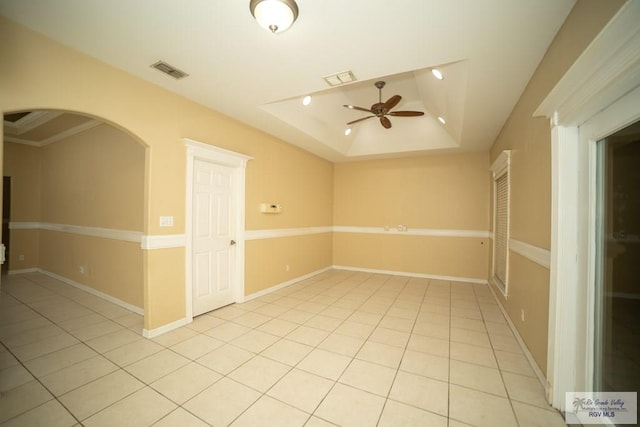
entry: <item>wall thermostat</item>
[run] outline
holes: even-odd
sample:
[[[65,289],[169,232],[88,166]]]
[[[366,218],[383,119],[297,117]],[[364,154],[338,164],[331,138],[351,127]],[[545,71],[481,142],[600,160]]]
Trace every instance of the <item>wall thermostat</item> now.
[[[270,203],[261,203],[260,206],[260,212],[265,213],[279,213],[282,211],[282,207],[280,204]]]

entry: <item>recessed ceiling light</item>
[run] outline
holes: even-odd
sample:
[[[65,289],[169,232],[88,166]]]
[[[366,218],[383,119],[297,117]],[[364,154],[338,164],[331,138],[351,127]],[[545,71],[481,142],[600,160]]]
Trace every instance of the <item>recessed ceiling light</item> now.
[[[434,76],[435,77],[439,80],[443,80],[443,75],[439,70],[434,68],[431,71]]]
[[[306,106],[310,105],[312,98],[310,95],[308,95],[303,98],[302,103],[305,107]]]
[[[347,128],[346,130],[345,128],[344,134],[345,136],[349,136],[350,135],[352,130],[350,129],[352,128]]]
[[[446,124],[446,120],[441,116],[439,116],[438,119],[442,124]]]

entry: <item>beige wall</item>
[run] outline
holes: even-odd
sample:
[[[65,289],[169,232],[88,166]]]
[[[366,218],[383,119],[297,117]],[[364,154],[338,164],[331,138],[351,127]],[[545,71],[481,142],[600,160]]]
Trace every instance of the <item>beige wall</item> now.
[[[333,206],[333,164],[293,146],[273,140],[271,144],[257,144],[250,151],[254,159],[249,161],[247,171],[246,208],[246,230],[278,229],[285,228],[327,226],[332,225]],[[265,214],[260,212],[259,207],[260,203],[276,203],[282,205],[282,212],[278,214]]]
[[[143,279],[142,275],[143,259],[143,253],[139,243],[128,242],[69,233],[46,230],[40,230],[39,237],[39,267],[44,270],[66,278],[100,292],[116,298],[126,303],[139,308],[143,308]],[[80,271],[80,265],[84,270]]]
[[[428,276],[448,277],[464,281],[470,279],[481,281],[486,280],[487,271],[488,239],[484,238],[474,238],[397,235],[350,233],[334,233],[334,256],[335,264],[339,266],[359,267],[365,269],[392,271],[402,273],[411,273]]]
[[[42,224],[56,224],[142,232],[143,225],[145,150],[138,142],[114,127],[102,124],[89,130],[41,148],[11,143],[5,143],[4,173],[12,177],[12,223],[36,222]],[[11,230],[10,257],[10,270],[40,268],[109,295],[137,307],[143,308],[142,250],[139,244],[122,241],[46,230],[46,226],[38,229],[26,229],[18,228]]]
[[[285,143],[274,141],[273,145],[260,145],[251,150],[254,160],[249,161],[247,171],[246,216],[246,229],[251,231],[256,230],[272,230],[274,235],[278,235],[278,230],[290,228],[327,227],[332,226],[333,205],[333,164]],[[245,295],[250,295],[274,286],[332,265],[332,242],[330,233],[321,233],[308,235],[281,237],[246,241],[245,284]],[[282,212],[277,214],[260,213],[260,203],[278,204],[282,205]]]
[[[512,150],[511,185],[511,219],[510,228],[511,238],[546,250],[550,250],[551,210],[551,170],[550,127],[546,118],[534,118],[533,113],[552,88],[624,2],[620,0],[603,2],[596,0],[579,0],[552,43],[491,149],[491,161],[495,160],[502,150]],[[506,299],[496,290],[510,316],[542,371],[546,372],[548,326],[549,270],[511,251],[509,267],[509,295]],[[525,310],[525,321],[521,321],[521,310]]]
[[[343,163],[335,165],[334,186],[334,224],[338,226],[359,227],[374,227],[381,231],[387,226],[406,225],[410,231],[418,229],[480,231],[489,230],[489,211],[488,154],[471,154],[419,156],[407,158]],[[334,236],[334,264],[339,265],[441,276],[449,276],[485,280],[487,276],[488,239],[480,237],[444,237],[385,234],[369,234],[340,232]]]
[[[187,138],[252,156],[247,168],[247,206],[246,223],[248,229],[331,226],[333,209],[332,164],[204,107],[65,47],[0,17],[0,38],[4,41],[2,61],[13,65],[0,68],[0,111],[5,112],[36,109],[66,110],[92,115],[124,130],[147,147],[142,227],[146,235],[181,234],[185,232],[186,150],[181,138]],[[185,317],[185,260],[184,247],[143,251],[143,265],[145,328],[151,330]],[[247,245],[247,265],[262,269],[246,282],[247,289],[258,290],[279,282],[283,273],[269,270],[270,260],[279,263],[281,259],[298,259],[301,250],[298,245],[279,244],[275,239],[273,243],[289,253],[253,250],[249,241]],[[256,211],[259,202],[279,202],[285,207],[282,215],[268,217]],[[306,260],[299,260],[294,264],[316,270],[330,265],[331,245],[324,245],[320,259],[327,264],[320,266]],[[174,227],[159,228],[160,215],[174,215]],[[300,267],[296,274],[309,272]],[[308,256],[319,256],[314,249]]]
[[[4,143],[3,175],[11,177],[11,221],[28,222],[35,222],[40,221],[41,213],[41,154],[38,148],[20,144]],[[9,270],[19,270],[37,268],[39,260],[39,230],[10,230],[9,265]],[[20,260],[21,254],[24,259]]]
[[[251,295],[265,289],[322,269],[332,265],[332,233],[322,233],[310,235],[248,241],[246,245],[245,286],[245,295]]]
[[[21,230],[10,230],[9,263],[9,272],[16,271],[33,269],[39,267],[40,245],[39,247],[40,231],[37,229],[23,229]],[[23,259],[19,259],[22,255]]]
[[[114,127],[103,124],[59,142],[41,147],[42,179],[41,186],[42,204],[41,221],[58,224],[67,224],[142,232],[144,215],[144,191],[145,149],[138,142]]]

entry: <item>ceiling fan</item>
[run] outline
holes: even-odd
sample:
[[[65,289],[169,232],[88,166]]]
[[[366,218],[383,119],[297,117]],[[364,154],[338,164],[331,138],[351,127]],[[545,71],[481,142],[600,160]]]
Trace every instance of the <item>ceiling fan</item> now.
[[[381,92],[386,83],[383,81],[379,81],[374,84],[379,89],[379,101],[372,105],[370,109],[360,107],[351,105],[343,105],[344,107],[361,111],[363,111],[373,114],[347,123],[349,125],[374,117],[378,117],[382,126],[387,129],[391,128],[392,126],[391,122],[387,116],[396,116],[403,117],[420,116],[424,115],[424,112],[416,111],[389,111],[399,103],[401,99],[401,95],[394,95],[385,102],[381,102]]]

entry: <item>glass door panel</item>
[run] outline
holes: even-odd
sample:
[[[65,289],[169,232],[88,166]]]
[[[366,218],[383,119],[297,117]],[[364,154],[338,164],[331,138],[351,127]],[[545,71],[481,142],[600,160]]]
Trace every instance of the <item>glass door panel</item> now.
[[[598,242],[599,250],[596,270],[600,279],[596,292],[596,334],[594,391],[640,391],[640,121],[599,142],[599,192],[598,197],[599,225]]]

